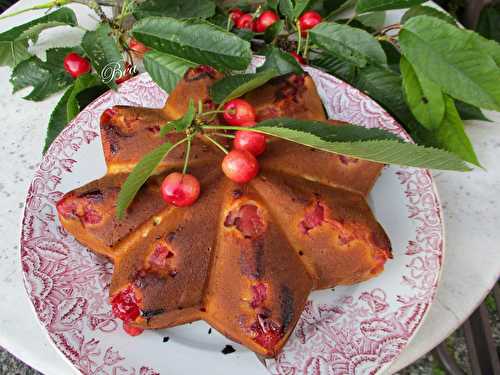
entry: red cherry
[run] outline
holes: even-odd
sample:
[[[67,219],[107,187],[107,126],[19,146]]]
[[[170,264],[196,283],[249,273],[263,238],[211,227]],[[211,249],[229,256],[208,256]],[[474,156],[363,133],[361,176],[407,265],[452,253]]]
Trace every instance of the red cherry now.
[[[107,109],[101,114],[100,123],[102,125],[107,125],[111,123],[111,119],[117,114],[117,111],[112,107]]]
[[[247,29],[251,30],[253,27],[253,16],[250,14],[243,14],[236,20],[235,24],[236,28],[241,29]]]
[[[130,322],[135,320],[140,314],[139,300],[136,294],[134,287],[130,285],[112,297],[111,302],[113,315],[118,318],[126,322]]]
[[[125,322],[123,324],[123,328],[126,333],[131,336],[137,336],[143,333],[144,331],[144,329],[137,327],[131,325]]]
[[[296,51],[291,51],[290,53],[297,62],[301,64],[305,64],[305,61],[303,57],[295,52]]]
[[[264,32],[267,28],[279,20],[279,16],[273,11],[272,10],[268,10],[261,13],[261,14],[256,20],[254,24],[254,31],[260,33]]]
[[[224,111],[223,116],[225,120],[229,125],[240,126],[251,126],[255,125],[255,120],[256,116],[255,111],[253,107],[250,103],[245,100],[241,99],[234,99],[224,104]]]
[[[307,234],[311,230],[321,225],[325,221],[325,217],[324,208],[319,202],[316,202],[314,206],[307,209],[305,213],[304,218],[300,223],[299,226],[303,234]]]
[[[222,169],[226,176],[233,181],[242,184],[246,183],[253,179],[259,173],[259,163],[253,155],[247,151],[243,150],[232,150],[224,157],[222,164]]]
[[[281,325],[277,322],[261,314],[257,316],[257,321],[251,325],[250,330],[254,336],[253,340],[266,349],[271,353],[274,352],[276,346],[283,337],[283,329]]]
[[[234,148],[240,150],[244,150],[249,152],[255,156],[259,156],[265,151],[266,147],[266,136],[260,133],[249,131],[237,131],[236,136],[233,143]]]
[[[70,73],[73,78],[77,78],[81,75],[88,73],[91,69],[91,66],[89,60],[83,57],[76,53],[72,52],[67,55],[64,59],[64,67],[67,72]]]
[[[129,46],[130,50],[131,50],[140,55],[142,55],[151,50],[142,43],[138,41],[134,38],[130,38],[128,46]]]
[[[252,297],[251,303],[251,307],[255,309],[263,304],[267,297],[268,291],[267,293],[268,286],[264,283],[258,283],[256,284],[251,286],[253,296]]]
[[[164,200],[168,203],[178,207],[182,207],[189,206],[196,202],[200,194],[200,185],[196,177],[188,174],[183,175],[182,173],[175,172],[168,175],[164,180],[161,186],[161,193]]]
[[[240,17],[241,18],[245,13],[241,10],[242,9],[236,8],[229,11],[229,16],[234,23],[236,23]]]
[[[124,65],[124,70],[120,76],[120,77],[115,80],[116,84],[120,84],[130,79],[134,74],[135,73],[134,68],[129,62],[125,62]]]
[[[321,15],[318,12],[314,11],[307,11],[300,16],[299,21],[302,36],[305,36],[307,34],[307,30],[311,29],[317,25],[317,24],[321,23],[322,19]]]

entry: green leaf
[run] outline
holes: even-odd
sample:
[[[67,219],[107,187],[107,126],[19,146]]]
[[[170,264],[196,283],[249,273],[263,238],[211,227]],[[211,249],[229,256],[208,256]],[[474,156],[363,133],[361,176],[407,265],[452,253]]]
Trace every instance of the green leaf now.
[[[110,89],[104,84],[100,84],[102,85],[92,86],[87,88],[83,88],[80,92],[76,94],[76,100],[78,104],[79,108],[83,109]]]
[[[401,60],[401,71],[403,79],[403,84],[406,100],[413,114],[420,123],[429,129],[435,129],[439,127],[445,115],[445,103],[444,96],[440,89],[436,84],[429,80],[423,75],[417,74],[415,70],[407,60],[403,57]]]
[[[240,97],[253,90],[263,85],[273,78],[279,75],[277,71],[273,69],[269,69],[253,74],[242,74],[227,76],[213,84],[211,88],[211,96],[215,103],[223,104],[233,99]]]
[[[358,15],[355,19],[362,23],[364,25],[374,30],[379,30],[384,26],[385,22],[386,15],[384,11],[379,11],[381,12],[375,12],[364,14]]]
[[[301,74],[303,73],[303,69],[293,57],[293,56],[277,47],[273,46],[269,46],[265,51],[264,49],[265,63],[261,67],[257,68],[257,72],[262,72],[268,70],[274,70],[278,72],[278,75],[283,75],[291,73]]]
[[[256,125],[252,130],[289,140],[307,146],[330,152],[337,153],[372,161],[389,164],[394,164],[422,168],[464,171],[470,170],[462,160],[454,154],[446,151],[404,142],[391,134],[379,129],[367,129],[359,126],[349,125],[338,127],[319,122],[279,118],[264,121]]]
[[[387,66],[392,70],[398,74],[400,74],[400,66],[401,54],[399,50],[391,43],[387,41],[380,41],[381,46],[383,49],[386,55],[387,61]]]
[[[478,120],[491,122],[491,120],[487,118],[479,108],[473,106],[463,102],[455,100],[455,106],[462,120]]]
[[[386,57],[382,48],[376,39],[371,35],[365,31],[337,23],[323,22],[318,25],[309,31],[312,42],[324,49],[328,53],[340,57],[361,67],[365,66],[370,60],[381,64],[386,64]]]
[[[68,8],[62,8],[47,15],[11,29],[0,34],[0,66],[9,66],[13,67],[22,61],[27,59],[32,55],[28,52],[29,40],[36,41],[40,32],[48,28],[64,25],[76,26],[77,22],[76,16],[72,10]]]
[[[27,39],[23,39],[18,41],[0,41],[0,66],[8,66],[13,67],[25,60],[29,58],[32,55],[28,52],[28,48],[29,44]]]
[[[64,128],[65,128],[69,121],[67,115],[67,103],[72,91],[73,87],[74,86],[70,86],[63,95],[51,114],[48,125],[46,137],[44,146],[43,153],[45,153],[54,140]]]
[[[491,4],[485,6],[482,10],[476,27],[476,31],[481,35],[486,38],[494,40],[500,43],[500,4]]]
[[[252,55],[249,42],[245,41],[233,34],[205,21],[196,19],[180,20],[168,17],[149,17],[138,21],[134,26],[132,31],[135,38],[153,49],[163,52],[201,64],[211,65],[220,70],[245,70],[250,63]]]
[[[134,168],[123,184],[117,199],[116,214],[119,219],[123,218],[128,207],[132,202],[137,193],[142,186],[153,173],[159,164],[167,155],[173,146],[170,142],[166,142],[144,156]]]
[[[256,34],[252,30],[246,29],[241,29],[233,28],[231,32],[236,35],[240,38],[246,41],[251,41]]]
[[[324,57],[313,61],[315,65],[344,80],[371,97],[392,114],[410,133],[415,141],[418,143],[429,141],[425,134],[421,134],[425,129],[417,121],[409,109],[404,98],[402,86],[402,80],[401,75],[385,67],[372,64],[362,68],[358,68],[353,64],[341,60],[333,57]]]
[[[477,166],[481,166],[478,160],[472,145],[464,129],[464,125],[455,107],[453,99],[446,97],[446,111],[444,119],[442,123],[437,130],[433,132],[433,134],[439,142],[443,145],[445,149],[459,156],[464,160]]]
[[[407,8],[424,3],[427,0],[358,0],[356,7],[357,13],[364,13],[368,12],[386,10],[399,9],[403,9]]]
[[[226,29],[228,22],[228,15],[220,13],[217,13],[216,15],[206,20],[209,22],[221,28]]]
[[[267,0],[267,7],[275,11],[277,11],[279,2],[279,0]]]
[[[324,21],[329,21],[331,20],[338,14],[349,8],[353,7],[356,2],[356,0],[325,0],[323,3],[323,7],[325,11],[328,14],[324,17]]]
[[[109,24],[105,23],[100,23],[95,31],[87,31],[83,37],[82,42],[82,47],[87,55],[89,56],[93,66],[97,73],[105,84],[112,88],[116,88],[117,86],[115,80],[119,78],[124,71],[124,63],[122,55],[118,47],[117,42],[112,33],[112,30]]]
[[[295,20],[294,15],[294,6],[292,2],[292,0],[279,0],[279,10],[282,15],[292,22]]]
[[[31,93],[24,97],[26,100],[40,101],[65,88],[73,82],[73,78],[64,68],[63,62],[66,55],[71,52],[82,53],[79,48],[56,48],[47,50],[47,57],[45,62],[35,56],[23,61],[16,66],[13,71],[10,80],[13,86],[14,92],[29,86],[33,87]]]
[[[295,0],[294,14],[294,18],[296,19],[309,7],[311,2],[315,0]]]
[[[160,136],[162,137],[169,133],[170,132],[175,130],[176,128],[176,120],[173,120],[166,123],[166,124],[162,126],[160,132]]]
[[[164,126],[160,129],[160,136],[163,137],[169,132],[175,129],[178,132],[184,131],[193,121],[195,117],[196,112],[193,100],[190,97],[189,101],[188,108],[186,112],[183,116],[178,119],[170,121]]]
[[[77,78],[74,82],[66,91],[54,109],[50,117],[45,142],[44,153],[53,141],[66,126],[80,111],[83,108],[102,94],[107,88],[96,75],[86,74]],[[80,95],[84,94],[83,99]]]
[[[79,113],[83,107],[80,106],[80,102],[78,100],[78,95],[83,91],[90,88],[98,88],[97,92],[102,92],[103,85],[100,79],[97,75],[91,74],[85,74],[80,76],[74,81],[73,88],[69,97],[67,101],[67,117],[68,121],[72,120]]]
[[[418,5],[409,9],[403,16],[401,20],[402,25],[408,21],[408,20],[414,17],[425,15],[438,18],[455,26],[457,25],[456,20],[450,15],[433,7],[422,5]]]
[[[283,31],[284,27],[284,22],[283,20],[279,20],[267,28],[264,33],[264,40],[268,43],[269,43],[273,42],[276,37]]]
[[[168,54],[156,51],[149,51],[144,55],[144,59],[143,61],[145,69],[156,83],[164,90],[168,93],[172,92],[175,87],[190,67],[195,67],[197,64],[191,61]]]
[[[500,110],[500,70],[495,61],[500,61],[500,45],[492,41],[488,41],[475,33],[457,28],[437,18],[425,16],[411,18],[400,32],[399,40],[403,53],[408,60],[416,69],[441,87],[444,92],[457,99],[482,108]]]
[[[185,0],[181,1],[173,0],[147,0],[142,3],[134,10],[133,14],[136,19],[140,19],[151,16],[167,16],[179,19],[194,18],[207,18],[212,17],[215,13],[215,3],[210,0]]]

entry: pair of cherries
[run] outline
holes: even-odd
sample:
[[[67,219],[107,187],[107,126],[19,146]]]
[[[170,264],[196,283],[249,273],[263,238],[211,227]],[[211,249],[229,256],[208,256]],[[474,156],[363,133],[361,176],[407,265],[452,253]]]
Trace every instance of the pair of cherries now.
[[[256,157],[262,154],[266,148],[266,136],[260,133],[243,130],[238,130],[235,134],[233,145],[234,149],[229,152],[222,161],[222,169],[225,175],[230,179],[238,183],[243,184],[248,182],[254,178],[259,172],[259,164]],[[194,204],[198,198],[200,193],[200,185],[198,179],[192,175],[175,172],[168,175],[162,183],[161,188],[162,197],[165,201],[178,207],[185,207]],[[251,127],[256,124],[255,120],[256,118],[255,111],[252,105],[243,99],[234,99],[225,104],[224,109],[223,116],[225,120],[229,125],[245,127]]]
[[[238,29],[245,29],[252,30],[258,33],[262,33],[270,26],[279,20],[279,16],[272,10],[268,10],[263,12],[254,20],[253,15],[249,13],[245,13],[237,8],[229,12],[230,17],[233,22]]]
[[[237,8],[230,11],[229,14],[237,29],[248,29],[260,33],[265,32],[265,30],[280,19],[277,13],[271,10],[267,10],[263,12],[254,20],[253,15],[245,12]],[[306,36],[308,30],[314,27],[322,21],[321,15],[317,12],[312,10],[303,13],[298,20],[302,36]]]

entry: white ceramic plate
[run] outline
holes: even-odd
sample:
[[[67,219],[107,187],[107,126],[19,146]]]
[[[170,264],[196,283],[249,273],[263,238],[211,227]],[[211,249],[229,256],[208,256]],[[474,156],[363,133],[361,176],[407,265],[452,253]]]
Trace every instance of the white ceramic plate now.
[[[444,253],[444,237],[440,203],[430,173],[425,170],[392,166],[385,168],[369,198],[374,213],[386,230],[392,242],[394,259],[388,262],[384,273],[375,279],[356,285],[313,293],[299,322],[283,352],[277,359],[266,361],[267,370],[250,351],[228,340],[204,323],[200,322],[161,331],[149,331],[137,337],[128,337],[113,317],[107,299],[112,267],[110,263],[88,251],[63,230],[57,218],[55,204],[64,193],[102,176],[106,170],[99,136],[99,117],[104,110],[116,104],[149,107],[162,107],[167,95],[153,83],[147,74],[143,74],[122,84],[117,92],[107,92],[81,112],[58,137],[42,160],[29,189],[23,222],[20,248],[26,288],[39,320],[45,327],[52,341],[70,362],[84,374],[142,375],[165,374],[250,375],[270,373],[284,375],[369,374],[376,373],[389,366],[408,343],[421,323],[435,295]],[[383,128],[410,140],[400,126],[374,101],[347,84],[315,69],[307,69],[315,81],[330,117],[369,127]],[[222,349],[229,344],[237,351],[224,356]]]

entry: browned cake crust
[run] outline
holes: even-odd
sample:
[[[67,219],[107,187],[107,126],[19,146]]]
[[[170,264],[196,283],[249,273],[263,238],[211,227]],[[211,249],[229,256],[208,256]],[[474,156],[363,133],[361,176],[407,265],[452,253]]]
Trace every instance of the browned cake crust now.
[[[254,91],[247,94],[244,98],[250,102],[254,107],[257,115],[257,121],[262,121],[269,118],[284,117],[307,120],[315,120],[322,121],[326,120],[323,105],[317,91],[314,83],[310,76],[306,74],[302,75],[291,74],[286,76],[281,76],[272,80],[267,84]]]
[[[197,177],[201,184],[201,196],[192,206],[181,208],[170,206],[162,201],[159,186],[166,173],[183,168],[184,150],[182,146],[163,161],[157,172],[138,193],[123,221],[115,218],[115,204],[118,191],[128,172],[144,155],[163,141],[152,130],[168,119],[180,117],[187,108],[189,98],[201,99],[206,107],[212,106],[208,89],[221,75],[210,68],[200,67],[189,71],[170,96],[163,110],[117,107],[102,125],[103,143],[109,173],[105,177],[67,194],[58,205],[59,218],[65,229],[93,251],[108,256],[116,265],[109,294],[114,313],[130,324],[145,328],[163,328],[203,319],[229,337],[262,355],[275,356],[282,348],[296,324],[311,290],[355,283],[374,277],[381,272],[391,250],[388,238],[373,216],[364,198],[374,183],[383,165],[318,151],[280,140],[269,142],[267,152],[260,158],[261,174],[245,186],[239,186],[224,177],[220,169],[223,154],[213,146],[198,139],[194,141],[189,173]],[[260,120],[276,116],[303,119],[326,120],[322,105],[311,78],[291,75],[273,81],[245,97],[255,106]],[[174,143],[181,136],[171,132],[168,139]]]
[[[159,136],[160,128],[172,119],[165,116],[163,110],[121,106],[114,106],[101,119],[101,138],[107,167],[109,175],[120,173],[130,173],[133,168],[142,157],[166,141],[174,144],[182,139],[182,135],[177,133],[170,133],[163,137]],[[191,159],[192,165],[202,164],[208,162],[213,162],[219,155],[199,139],[194,139],[191,150]],[[184,164],[184,148],[176,148],[158,165],[157,172],[178,168]]]
[[[374,217],[364,198],[359,194],[344,189],[334,188],[283,175],[263,173],[251,183],[266,202],[274,202],[269,207],[276,220],[286,231],[287,238],[299,255],[313,277],[315,289],[322,289],[340,285],[349,285],[369,279],[380,273],[386,260],[391,257],[391,246],[388,238],[383,229]]]
[[[187,71],[183,79],[178,84],[169,97],[163,111],[168,118],[177,119],[184,115],[188,108],[190,98],[197,106],[199,101],[201,101],[205,109],[215,109],[214,104],[210,97],[210,88],[214,82],[222,78],[224,76],[212,68],[211,67],[203,65]]]
[[[334,187],[338,187],[360,193],[365,196],[370,192],[385,165],[373,162],[350,157],[343,155],[324,152],[297,144],[292,142],[279,140],[279,141],[269,143],[266,152],[260,159],[260,163],[262,168],[295,176]],[[342,126],[343,123],[332,120],[326,121],[333,126]]]

